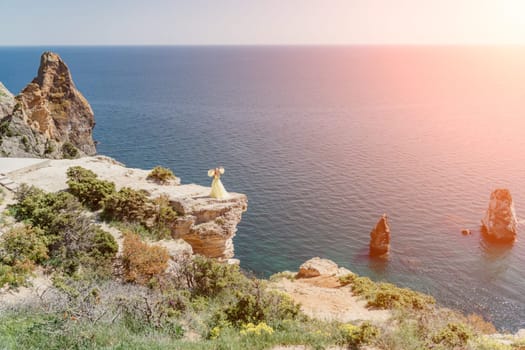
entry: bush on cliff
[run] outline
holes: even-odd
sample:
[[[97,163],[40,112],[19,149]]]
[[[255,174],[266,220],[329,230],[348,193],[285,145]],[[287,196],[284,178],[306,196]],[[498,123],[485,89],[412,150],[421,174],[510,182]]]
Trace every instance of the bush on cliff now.
[[[360,347],[358,346],[369,344],[377,338],[380,334],[380,330],[367,321],[358,326],[348,323],[340,326],[341,336],[340,344],[349,346],[353,349]]]
[[[240,290],[250,283],[249,279],[242,273],[237,265],[219,263],[214,260],[200,256],[197,256],[190,260],[186,261],[179,271],[178,278],[181,284],[180,287],[189,290],[193,297],[215,297],[225,290]]]
[[[146,179],[151,180],[160,184],[167,184],[172,180],[176,178],[172,171],[170,169],[162,167],[163,166],[156,166],[148,175]]]
[[[62,146],[62,154],[64,159],[74,159],[79,157],[79,151],[73,144],[69,142],[65,142]]]
[[[153,278],[158,276],[166,270],[169,257],[167,250],[163,247],[153,245],[151,246],[143,242],[137,234],[131,233],[127,233],[124,237],[122,261],[124,269],[124,277],[127,282],[135,282],[141,284],[147,284],[151,282]]]
[[[154,219],[150,229],[156,238],[162,239],[171,237],[172,232],[171,228],[178,216],[178,213],[174,210],[170,204],[169,199],[166,195],[162,195],[152,200],[154,211]]]
[[[377,283],[366,277],[361,277],[354,274],[349,274],[339,278],[340,283],[344,285],[350,284],[354,294],[362,296],[368,301],[367,306],[383,309],[400,308],[407,308],[417,310],[422,310],[430,306],[435,305],[435,299],[428,295],[404,288],[400,288],[392,284],[383,282]]]
[[[439,345],[444,345],[450,348],[457,348],[464,347],[467,343],[469,339],[473,336],[471,331],[467,326],[461,323],[450,322],[446,326],[442,328],[432,336],[432,340],[434,344]]]
[[[92,210],[97,210],[101,208],[103,200],[115,192],[115,184],[112,182],[98,179],[95,173],[79,166],[68,168],[67,175],[68,179],[67,183],[69,187],[69,192],[73,194],[82,203]]]
[[[47,253],[47,247],[42,237],[42,233],[39,229],[24,225],[14,227],[2,236],[0,242],[0,288],[7,284],[10,287],[17,287],[22,285],[26,285],[28,278],[37,262],[41,262],[48,258]]]
[[[248,289],[241,290],[234,293],[235,297],[231,303],[224,309],[224,313],[228,322],[234,325],[241,326],[250,323],[254,323],[267,322],[273,324],[277,324],[282,321],[287,320],[295,320],[300,314],[300,305],[295,303],[289,295],[276,291],[268,290],[263,286],[263,282],[258,280],[253,280]]]
[[[148,235],[154,238],[159,239],[167,238],[171,237],[171,227],[177,218],[178,214],[171,206],[167,196],[162,195],[154,199],[149,199],[144,191],[139,191],[125,187],[120,190],[109,195],[102,203],[104,209],[102,215],[105,220],[113,220],[121,222],[141,225]]]
[[[28,260],[36,263],[40,263],[44,261],[48,258],[48,249],[45,243],[45,238],[42,231],[38,228],[22,225],[24,226],[17,226],[11,229],[1,237],[0,246],[0,258],[3,263],[10,265],[16,264],[16,262]]]
[[[3,264],[5,263],[0,262],[0,288],[6,286],[10,288],[15,288],[20,286],[24,286],[28,284],[28,280],[34,268],[34,263],[26,259],[27,260],[17,261],[11,265]]]
[[[28,223],[38,230],[39,234],[30,237],[47,247],[48,258],[43,263],[68,273],[74,273],[80,265],[88,266],[105,274],[109,272],[112,258],[116,255],[116,242],[112,236],[93,225],[90,218],[86,216],[81,204],[76,198],[67,192],[47,193],[39,189],[22,185],[16,196],[19,201],[10,208],[16,219]]]
[[[103,207],[104,209],[102,214],[105,219],[122,221],[127,222],[137,222],[141,224],[146,224],[148,219],[153,216],[153,206],[144,191],[138,191],[128,187],[124,187],[117,192],[110,194],[103,202]]]

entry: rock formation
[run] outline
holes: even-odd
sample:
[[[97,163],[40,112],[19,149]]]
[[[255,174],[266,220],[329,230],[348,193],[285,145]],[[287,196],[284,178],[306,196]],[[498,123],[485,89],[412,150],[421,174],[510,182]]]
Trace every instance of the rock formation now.
[[[343,276],[352,272],[346,269],[347,268],[340,267],[334,262],[330,260],[317,257],[314,257],[301,265],[299,271],[296,276],[297,279],[303,278],[309,278],[321,276]]]
[[[488,208],[485,216],[482,220],[482,231],[488,239],[498,242],[512,242],[516,239],[518,224],[514,208],[512,197],[508,189],[496,189],[491,194]]]
[[[383,214],[379,220],[375,227],[370,234],[371,238],[370,243],[370,251],[369,249],[370,256],[376,256],[374,257],[384,256],[389,253],[390,245],[390,229],[388,224],[387,215]]]
[[[176,220],[172,228],[172,234],[173,238],[181,238],[191,245],[194,253],[223,260],[229,259],[234,256],[234,251],[233,238],[237,230],[237,224],[241,221],[242,214],[247,208],[247,199],[245,195],[234,193],[230,193],[229,200],[216,200],[205,196],[198,198],[182,198],[170,197],[170,203],[181,216]]]
[[[0,147],[1,156],[26,157],[63,158],[72,158],[83,155],[94,155],[96,151],[95,144],[92,137],[92,131],[95,124],[93,112],[88,102],[76,88],[68,68],[57,54],[45,51],[42,55],[37,77],[23,89],[21,93],[13,99],[11,94],[3,86],[0,86],[0,136],[2,140]]]

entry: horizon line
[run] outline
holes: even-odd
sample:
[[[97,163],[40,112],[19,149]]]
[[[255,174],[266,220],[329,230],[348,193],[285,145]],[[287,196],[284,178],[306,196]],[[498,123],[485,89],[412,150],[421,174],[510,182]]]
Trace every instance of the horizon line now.
[[[201,44],[19,44],[12,45],[10,44],[0,44],[0,48],[18,47],[21,48],[28,47],[47,47],[51,46],[60,47],[525,47],[525,43],[366,43],[314,44],[254,44],[206,44]]]

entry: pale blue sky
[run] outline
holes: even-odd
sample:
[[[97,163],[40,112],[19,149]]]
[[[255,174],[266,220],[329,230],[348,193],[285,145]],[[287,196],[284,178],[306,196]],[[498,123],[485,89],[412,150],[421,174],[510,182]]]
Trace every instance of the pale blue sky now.
[[[138,45],[261,44],[525,44],[525,0],[190,0],[186,1],[174,0],[93,0],[87,1],[65,0],[0,0],[0,45]]]

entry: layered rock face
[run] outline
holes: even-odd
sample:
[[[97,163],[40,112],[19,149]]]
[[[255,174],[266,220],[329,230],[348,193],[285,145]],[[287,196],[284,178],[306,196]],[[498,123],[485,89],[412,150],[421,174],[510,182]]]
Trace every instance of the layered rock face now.
[[[247,210],[247,198],[244,194],[230,193],[229,199],[225,200],[216,200],[208,197],[194,198],[170,198],[170,203],[178,213],[183,215],[177,219],[172,228],[173,238],[181,238],[190,244],[195,254],[199,254],[207,257],[216,258],[223,260],[233,258],[234,254],[233,238],[237,230],[237,225],[240,221],[242,217],[242,213]]]
[[[390,245],[390,229],[388,223],[387,215],[383,214],[379,220],[375,227],[370,234],[371,238],[370,243],[370,251],[369,249],[370,256],[378,257],[387,255],[389,253]]]
[[[498,242],[512,242],[516,239],[518,227],[518,222],[516,216],[512,197],[508,189],[496,189],[491,194],[488,208],[485,216],[482,220],[482,229],[485,236],[491,240]]]
[[[24,157],[34,156],[48,158],[72,158],[83,155],[94,155],[96,150],[92,135],[92,131],[95,124],[93,112],[88,102],[76,88],[67,65],[63,61],[56,53],[46,52],[42,55],[37,77],[23,89],[21,93],[12,100],[8,98],[4,101],[0,100],[0,116],[3,127],[0,131],[1,140],[0,151],[3,156]]]

